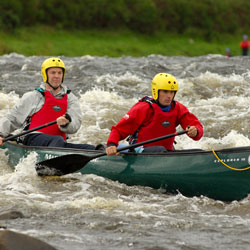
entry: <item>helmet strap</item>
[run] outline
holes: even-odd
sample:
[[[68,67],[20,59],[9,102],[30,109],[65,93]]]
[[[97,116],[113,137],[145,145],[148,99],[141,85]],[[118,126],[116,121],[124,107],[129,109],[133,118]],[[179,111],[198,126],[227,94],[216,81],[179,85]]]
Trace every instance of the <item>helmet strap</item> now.
[[[165,108],[169,106],[171,106],[171,104],[166,106],[161,104],[160,103],[158,99],[156,101],[157,105],[161,107],[161,108]]]
[[[56,90],[62,86],[60,85],[57,87],[53,87],[47,80],[47,84],[54,90]]]

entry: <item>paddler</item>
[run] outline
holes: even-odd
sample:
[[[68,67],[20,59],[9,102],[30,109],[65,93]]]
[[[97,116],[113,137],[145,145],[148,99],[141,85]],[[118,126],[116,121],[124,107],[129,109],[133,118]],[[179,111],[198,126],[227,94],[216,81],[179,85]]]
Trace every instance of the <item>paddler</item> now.
[[[61,58],[52,57],[47,59],[42,63],[41,70],[43,81],[39,88],[24,94],[20,100],[6,116],[0,120],[0,145],[3,145],[3,137],[7,136],[15,130],[22,127],[26,130],[32,129],[42,125],[56,120],[56,124],[44,128],[26,135],[22,143],[29,146],[40,146],[61,147],[70,148],[91,149],[95,149],[95,146],[88,144],[75,144],[66,142],[67,134],[75,134],[80,128],[82,121],[82,115],[79,101],[73,93],[64,85],[62,85],[65,77],[65,65]]]
[[[152,81],[152,93],[153,97],[146,96],[139,100],[123,117],[116,125],[112,127],[107,143],[106,151],[107,155],[113,155],[117,154],[117,148],[120,140],[123,140],[129,136],[129,143],[132,144],[141,142],[176,132],[176,127],[179,125],[187,131],[187,135],[194,140],[200,140],[203,135],[203,126],[196,116],[189,111],[185,106],[174,99],[179,87],[176,78],[170,74],[166,73],[160,73],[155,75]],[[174,137],[172,137],[167,139],[158,141],[144,146],[137,149],[137,152],[147,153],[150,152],[165,152],[174,150]]]

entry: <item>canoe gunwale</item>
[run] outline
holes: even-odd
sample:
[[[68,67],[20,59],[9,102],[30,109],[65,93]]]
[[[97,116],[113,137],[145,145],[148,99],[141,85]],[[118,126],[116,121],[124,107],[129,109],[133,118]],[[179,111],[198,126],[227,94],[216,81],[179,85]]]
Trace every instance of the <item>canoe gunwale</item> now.
[[[179,155],[182,156],[186,155],[209,154],[213,154],[212,150],[193,149],[189,149],[185,150],[186,149],[182,150],[178,150],[171,152],[172,151],[165,153],[156,153],[158,152],[152,153],[143,153],[127,152],[123,152],[120,154],[121,156],[125,155],[132,156],[175,156]],[[89,153],[94,154],[92,153],[98,154],[102,151],[96,150],[81,149],[71,148],[47,147],[39,146],[30,146],[24,145],[20,143],[6,142],[6,144],[9,144],[14,146],[23,148],[24,149],[37,151],[35,150],[42,150],[61,151],[67,153],[72,152],[72,154],[77,153],[84,154],[85,152],[89,154]],[[245,146],[243,147],[225,148],[223,149],[215,150],[215,152],[220,154],[227,153],[249,152],[250,152],[250,146]]]

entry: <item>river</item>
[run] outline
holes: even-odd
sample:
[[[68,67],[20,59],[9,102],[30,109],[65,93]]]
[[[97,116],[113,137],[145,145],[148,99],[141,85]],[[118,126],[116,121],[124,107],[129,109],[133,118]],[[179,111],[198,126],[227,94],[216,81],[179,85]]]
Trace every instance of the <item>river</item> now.
[[[15,172],[9,166],[4,151],[0,149],[0,213],[13,212],[20,215],[13,219],[0,219],[0,226],[41,239],[60,250],[107,249],[113,250],[141,249],[145,250],[184,249],[249,249],[250,241],[250,197],[228,203],[202,197],[187,198],[181,194],[173,195],[149,188],[136,186],[128,186],[93,175],[71,174],[63,177],[45,178],[38,177],[34,171],[35,155],[30,155],[16,166]],[[227,57],[219,55],[209,55],[198,57],[171,57],[156,55],[145,57],[122,57],[118,58],[102,57],[94,57],[86,55],[81,57],[62,57],[66,66],[65,84],[79,97],[83,114],[82,128],[76,134],[70,137],[70,142],[98,144],[106,142],[111,128],[129,109],[137,100],[145,95],[151,95],[151,81],[154,75],[160,72],[168,72],[177,77],[179,88],[176,99],[188,107],[201,121],[204,127],[204,137],[196,143],[185,135],[177,137],[176,149],[199,148],[209,150],[250,145],[250,57]],[[14,53],[0,56],[0,119],[10,110],[25,92],[32,90],[39,86],[42,80],[40,67],[45,57],[36,56],[28,57]]]

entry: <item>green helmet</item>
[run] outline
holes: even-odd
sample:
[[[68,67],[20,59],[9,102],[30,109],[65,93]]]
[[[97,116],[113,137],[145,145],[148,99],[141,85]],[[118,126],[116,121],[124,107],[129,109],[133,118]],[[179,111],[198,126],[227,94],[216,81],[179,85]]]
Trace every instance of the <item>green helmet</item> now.
[[[161,90],[178,91],[178,84],[176,78],[170,74],[166,73],[160,73],[156,75],[155,75],[152,81],[152,93],[153,99],[157,100],[158,98],[158,91]]]

